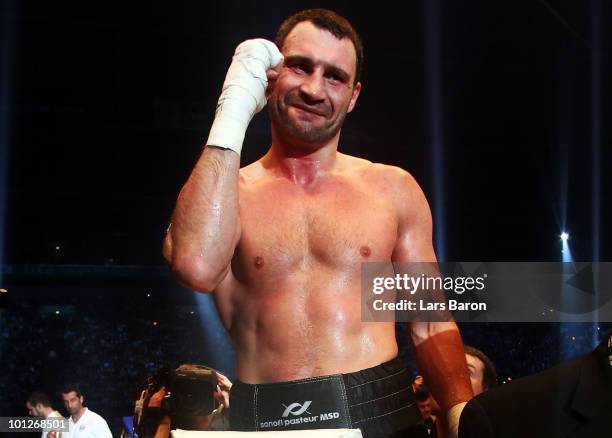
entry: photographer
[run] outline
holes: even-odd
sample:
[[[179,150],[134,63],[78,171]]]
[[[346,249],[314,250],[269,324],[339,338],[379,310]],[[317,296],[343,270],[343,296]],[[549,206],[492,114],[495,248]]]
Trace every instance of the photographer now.
[[[215,370],[204,366],[184,364],[175,369],[161,368],[155,375],[148,378],[145,382],[145,388],[139,394],[135,404],[134,429],[140,438],[165,438],[169,436],[171,429],[200,430],[224,430],[228,429],[227,410],[229,406],[229,391],[232,385],[229,379]]]

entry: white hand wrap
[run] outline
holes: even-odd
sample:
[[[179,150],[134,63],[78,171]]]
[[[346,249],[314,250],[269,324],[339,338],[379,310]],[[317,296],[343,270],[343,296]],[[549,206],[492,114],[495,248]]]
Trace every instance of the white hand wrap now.
[[[266,106],[266,93],[268,83],[266,71],[278,65],[284,58],[274,43],[264,39],[251,39],[243,42],[236,48],[231,65],[228,70],[216,110],[215,118],[206,144],[233,150],[240,154],[246,130],[253,116]]]

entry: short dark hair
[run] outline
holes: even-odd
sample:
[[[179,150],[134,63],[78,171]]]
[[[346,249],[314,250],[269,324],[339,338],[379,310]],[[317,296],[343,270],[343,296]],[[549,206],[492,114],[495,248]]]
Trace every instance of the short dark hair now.
[[[468,345],[464,345],[465,353],[469,355],[477,358],[484,364],[483,377],[483,389],[486,390],[493,388],[497,385],[497,374],[495,366],[491,359],[478,349],[474,347]]]
[[[71,383],[67,383],[62,386],[61,393],[64,394],[69,393],[73,391],[76,393],[77,397],[81,397],[82,393],[80,387],[78,383],[70,382]]]
[[[360,80],[364,58],[363,47],[360,36],[347,20],[334,12],[330,10],[317,8],[318,9],[310,9],[301,11],[284,20],[278,30],[275,38],[275,42],[281,52],[286,38],[293,28],[301,22],[308,21],[318,28],[328,31],[338,39],[349,38],[353,44],[356,52],[356,73],[354,83],[355,84]]]
[[[421,388],[415,392],[415,397],[418,402],[424,402],[428,400],[431,395],[429,391],[425,388]]]
[[[33,406],[35,406],[40,403],[41,404],[46,407],[50,407],[51,405],[49,397],[44,393],[39,391],[34,391],[28,396],[27,401],[29,403]]]

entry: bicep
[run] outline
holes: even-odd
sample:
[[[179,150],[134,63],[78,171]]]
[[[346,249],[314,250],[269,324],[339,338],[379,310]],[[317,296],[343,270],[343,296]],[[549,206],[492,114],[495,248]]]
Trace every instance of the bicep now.
[[[437,259],[432,241],[433,227],[431,211],[425,195],[418,184],[410,174],[404,172],[401,176],[400,189],[396,196],[398,216],[398,235],[392,258],[393,262],[420,262],[435,263]],[[410,339],[413,345],[417,346],[431,337],[443,331],[456,330],[456,324],[451,321],[440,322],[414,321],[410,325]],[[427,266],[407,267],[406,271],[414,275],[427,271],[432,267],[428,264]]]
[[[396,262],[436,262],[436,257],[432,241],[432,231],[433,227],[431,211],[424,193],[411,175],[404,171],[395,194],[396,207],[398,214],[398,235],[392,258]]]

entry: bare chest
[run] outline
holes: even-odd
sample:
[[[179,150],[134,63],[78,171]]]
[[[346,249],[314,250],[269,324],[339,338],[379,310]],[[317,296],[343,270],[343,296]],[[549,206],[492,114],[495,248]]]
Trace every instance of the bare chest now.
[[[359,184],[342,183],[329,185],[313,192],[305,192],[295,189],[268,184],[240,192],[240,216],[242,233],[234,262],[247,274],[278,272],[288,273],[314,268],[328,268],[338,270],[359,269],[361,261],[390,260],[397,237],[397,222],[396,215],[387,199]]]

